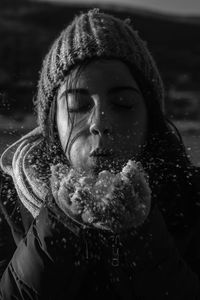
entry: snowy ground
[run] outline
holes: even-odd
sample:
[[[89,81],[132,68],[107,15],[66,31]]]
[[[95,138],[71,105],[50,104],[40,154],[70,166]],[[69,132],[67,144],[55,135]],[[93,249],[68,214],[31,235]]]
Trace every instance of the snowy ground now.
[[[23,121],[19,119],[17,120],[10,119],[0,115],[0,153],[2,153],[5,149],[7,147],[12,143],[18,139],[27,132],[36,126],[36,122],[35,118],[31,115],[27,115],[23,120]],[[182,136],[188,153],[191,159],[194,164],[200,166],[200,123],[191,121],[176,121],[175,124],[179,130]]]

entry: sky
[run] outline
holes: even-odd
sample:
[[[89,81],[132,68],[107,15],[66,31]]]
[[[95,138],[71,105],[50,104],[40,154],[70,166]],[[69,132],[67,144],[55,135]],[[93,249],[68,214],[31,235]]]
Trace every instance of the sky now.
[[[101,0],[97,1],[93,0],[34,0],[37,1],[43,1],[68,3],[72,2],[73,3],[87,3],[91,4],[96,3],[107,3],[125,5],[137,6],[137,7],[150,9],[157,10],[162,12],[188,15],[189,14],[199,15],[200,17],[200,0]]]

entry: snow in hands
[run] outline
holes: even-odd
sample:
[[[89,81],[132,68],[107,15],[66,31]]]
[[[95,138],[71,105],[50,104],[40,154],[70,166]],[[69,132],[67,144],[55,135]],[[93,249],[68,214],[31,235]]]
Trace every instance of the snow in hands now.
[[[51,186],[54,197],[58,205],[65,213],[67,215],[83,224],[93,226],[100,229],[109,230],[113,232],[121,232],[133,227],[136,228],[144,222],[150,212],[151,202],[151,191],[148,182],[148,176],[144,171],[140,162],[129,160],[119,173],[115,174],[105,170],[101,171],[96,177],[91,175],[86,175],[74,169],[62,164],[58,164],[51,167],[51,171],[52,175],[51,180]]]

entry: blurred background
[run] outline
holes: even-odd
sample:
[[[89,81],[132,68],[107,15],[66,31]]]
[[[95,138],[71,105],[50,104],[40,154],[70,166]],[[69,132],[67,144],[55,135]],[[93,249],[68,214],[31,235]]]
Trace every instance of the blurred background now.
[[[179,129],[189,155],[194,164],[200,166],[200,0],[102,0],[98,2],[90,0],[42,0],[29,1],[25,0],[0,0],[0,7],[0,136],[0,155],[6,147],[37,125],[33,108],[33,103],[37,88],[37,83],[42,62],[44,57],[52,43],[62,29],[73,19],[74,15],[93,7],[99,7],[123,19],[129,17],[141,36],[147,43],[149,49],[156,61],[164,81],[166,93],[166,113]]]

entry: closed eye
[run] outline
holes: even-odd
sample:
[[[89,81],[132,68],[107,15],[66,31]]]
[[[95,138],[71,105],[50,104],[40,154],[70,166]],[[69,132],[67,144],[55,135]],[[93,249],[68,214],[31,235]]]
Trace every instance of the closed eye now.
[[[92,105],[86,105],[88,106],[73,107],[68,107],[68,111],[72,113],[80,113],[83,112],[81,113],[85,112],[90,111],[92,107]]]
[[[72,93],[68,93],[67,95],[68,107],[68,111],[72,113],[81,113],[89,111],[92,107],[93,106],[93,102],[89,94],[83,94],[75,93],[77,94]]]
[[[134,106],[132,105],[118,104],[116,103],[111,106],[115,109],[122,109],[129,110]]]
[[[113,108],[118,109],[126,110],[130,110],[136,106],[137,100],[136,98],[131,95],[127,94],[123,95],[116,95],[116,96],[111,98],[110,101],[112,105]]]

